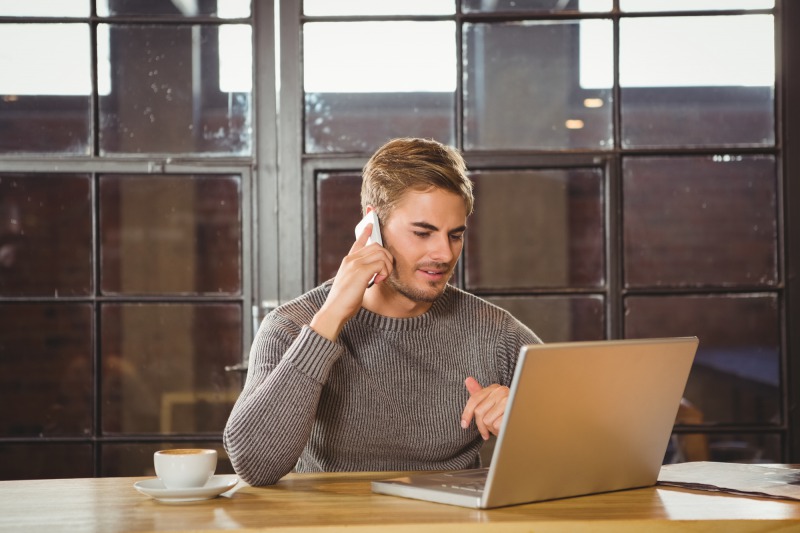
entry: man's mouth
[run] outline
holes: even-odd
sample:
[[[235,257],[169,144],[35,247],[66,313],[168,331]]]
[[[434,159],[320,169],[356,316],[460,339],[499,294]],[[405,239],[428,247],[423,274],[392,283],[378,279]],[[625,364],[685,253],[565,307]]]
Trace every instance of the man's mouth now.
[[[449,268],[445,266],[441,266],[437,265],[436,268],[424,267],[417,268],[419,272],[429,279],[434,280],[439,280],[443,277],[447,276],[449,272]]]

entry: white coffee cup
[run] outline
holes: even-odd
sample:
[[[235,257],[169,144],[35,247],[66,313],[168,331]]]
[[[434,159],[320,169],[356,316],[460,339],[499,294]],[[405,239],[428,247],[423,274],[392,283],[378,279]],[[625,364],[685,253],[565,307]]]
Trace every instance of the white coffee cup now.
[[[203,487],[211,478],[215,472],[217,461],[217,451],[212,449],[170,449],[154,452],[154,463],[156,474],[168,489],[194,488]]]

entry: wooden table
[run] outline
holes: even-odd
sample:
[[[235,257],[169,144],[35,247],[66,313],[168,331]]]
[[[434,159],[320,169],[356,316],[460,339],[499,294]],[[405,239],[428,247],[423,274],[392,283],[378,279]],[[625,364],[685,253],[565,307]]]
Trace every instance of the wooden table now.
[[[374,494],[370,490],[370,480],[398,474],[377,473],[336,473],[332,474],[291,474],[272,487],[251,487],[242,483],[219,498],[200,502],[164,504],[137,492],[132,486],[135,481],[147,478],[103,478],[48,480],[0,481],[0,531],[27,532],[33,531],[60,532],[209,531],[232,529],[248,531],[343,531],[359,533],[379,529],[389,533],[402,531],[455,533],[476,531],[507,532],[564,532],[568,531],[615,532],[716,531],[727,532],[800,531],[800,502],[745,497],[662,487],[655,487],[595,495],[482,511]]]

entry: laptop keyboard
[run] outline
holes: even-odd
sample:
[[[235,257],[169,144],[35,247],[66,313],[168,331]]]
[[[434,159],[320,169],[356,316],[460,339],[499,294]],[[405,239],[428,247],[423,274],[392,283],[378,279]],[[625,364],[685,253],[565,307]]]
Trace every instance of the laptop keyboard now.
[[[469,483],[453,483],[449,485],[443,485],[451,488],[456,489],[465,490],[478,493],[483,492],[485,485],[485,481],[476,481]]]
[[[445,487],[479,493],[483,491],[485,487],[486,477],[488,473],[488,468],[482,468],[445,474],[446,478],[451,478],[448,483],[443,483],[442,486]]]

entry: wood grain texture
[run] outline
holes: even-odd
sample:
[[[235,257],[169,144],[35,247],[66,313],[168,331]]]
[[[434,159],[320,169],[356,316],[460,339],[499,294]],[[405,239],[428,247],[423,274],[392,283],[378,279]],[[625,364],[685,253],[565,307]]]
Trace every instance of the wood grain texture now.
[[[0,531],[94,532],[187,531],[216,531],[226,529],[249,531],[290,531],[361,532],[379,530],[388,532],[411,531],[416,533],[489,531],[502,533],[523,531],[550,532],[581,531],[603,532],[666,531],[709,531],[732,532],[800,531],[800,502],[745,497],[662,487],[655,487],[595,495],[482,511],[375,494],[370,491],[370,480],[402,475],[402,473],[376,473],[290,474],[272,487],[251,487],[242,483],[219,498],[198,502],[165,504],[136,492],[132,483],[145,478],[110,478],[0,481]]]

